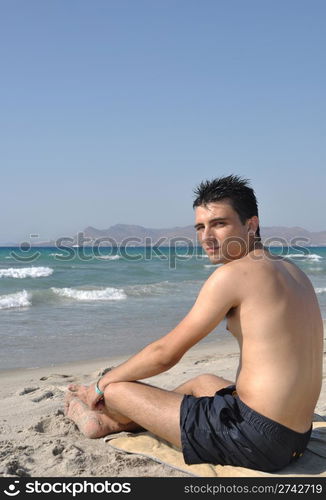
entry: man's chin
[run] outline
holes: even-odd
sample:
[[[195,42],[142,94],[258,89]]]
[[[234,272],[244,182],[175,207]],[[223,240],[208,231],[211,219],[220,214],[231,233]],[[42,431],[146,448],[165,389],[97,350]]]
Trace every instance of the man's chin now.
[[[215,252],[217,253],[213,253],[207,254],[207,255],[209,259],[211,264],[220,264],[224,263],[224,259],[222,257],[219,252]]]

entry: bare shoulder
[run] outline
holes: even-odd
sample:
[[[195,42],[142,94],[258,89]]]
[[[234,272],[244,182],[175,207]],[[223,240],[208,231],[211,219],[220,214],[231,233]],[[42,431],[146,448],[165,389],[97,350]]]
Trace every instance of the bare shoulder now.
[[[201,291],[203,295],[209,294],[218,295],[221,302],[228,299],[239,297],[239,282],[246,272],[246,268],[237,261],[232,261],[217,268],[206,281]]]
[[[241,299],[241,295],[248,296],[248,287],[250,284],[254,287],[258,285],[265,285],[267,281],[272,282],[282,277],[291,276],[297,280],[304,281],[304,273],[296,266],[291,262],[281,256],[271,254],[266,248],[254,253],[250,253],[239,259],[234,260],[222,265],[215,270],[207,280],[204,287],[205,290],[214,290],[223,287],[224,293],[235,294]]]
[[[238,259],[227,263],[216,269],[212,274],[207,281],[212,287],[223,285],[227,290],[232,291],[238,295],[246,291],[249,282],[259,281],[275,275],[276,269],[278,266],[282,266],[285,264],[279,259],[275,259],[266,252],[254,255],[250,254]],[[244,284],[245,290],[242,290]]]
[[[212,284],[216,283],[225,284],[229,281],[231,281],[238,272],[241,272],[241,269],[235,260],[226,264],[224,264],[218,267],[217,268],[209,277],[206,281],[206,283],[212,283]]]
[[[239,279],[239,284],[244,283],[246,288],[249,283],[247,278],[250,277],[250,283],[254,286],[267,285],[265,284],[280,283],[289,284],[290,282],[299,284],[310,287],[311,284],[306,274],[289,259],[284,256],[271,254],[268,249],[265,248],[259,252],[247,254],[245,257],[232,262],[232,266],[228,264],[229,268],[229,272],[236,274]]]
[[[223,280],[228,281],[226,280],[231,280],[240,275],[245,273],[250,268],[252,264],[252,260],[246,256],[245,257],[231,261],[217,268],[212,274],[209,279],[222,281]]]

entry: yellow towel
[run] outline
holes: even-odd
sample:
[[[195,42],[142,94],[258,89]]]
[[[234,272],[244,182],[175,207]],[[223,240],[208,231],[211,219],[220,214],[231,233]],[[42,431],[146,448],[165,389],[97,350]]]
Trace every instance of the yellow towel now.
[[[203,477],[256,477],[265,476],[270,477],[295,476],[319,476],[326,477],[326,424],[325,417],[319,417],[323,421],[314,422],[311,437],[304,455],[294,462],[276,473],[269,473],[242,467],[202,464],[187,465],[184,461],[182,452],[167,442],[148,432],[144,432],[136,434],[124,432],[104,437],[104,440],[115,449],[144,456],[165,464],[194,476]]]

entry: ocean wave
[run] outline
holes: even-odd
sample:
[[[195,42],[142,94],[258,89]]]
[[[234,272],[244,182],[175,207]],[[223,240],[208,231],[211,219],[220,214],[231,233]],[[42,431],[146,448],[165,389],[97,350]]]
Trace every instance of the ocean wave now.
[[[100,256],[97,258],[104,260],[116,260],[122,258],[118,255],[102,255],[104,256]]]
[[[174,282],[166,280],[166,281],[159,282],[147,284],[127,285],[124,289],[127,295],[127,296],[136,297],[154,296],[161,295],[166,295],[177,292],[183,292],[187,286],[188,287],[192,285],[196,286],[196,287],[202,283],[202,280],[187,280],[178,282]]]
[[[138,297],[139,296],[157,295],[166,294],[170,289],[175,287],[175,284],[171,283],[168,281],[164,281],[162,282],[154,283],[150,284],[146,284],[130,285],[125,288],[125,290],[128,296]]]
[[[321,288],[315,288],[316,295],[317,294],[321,294],[326,293],[326,288],[324,287],[325,288],[319,287]]]
[[[30,298],[31,300],[31,294],[29,293],[25,290],[23,290],[23,291],[11,294],[0,296],[0,310],[3,309],[19,308],[23,307],[27,307],[31,305]]]
[[[292,258],[300,258],[312,260],[317,261],[322,260],[322,256],[321,256],[317,254],[288,254],[287,257]]]
[[[127,297],[123,289],[119,289],[110,287],[104,289],[88,290],[84,290],[69,288],[59,288],[51,287],[51,290],[56,294],[60,296],[80,301],[102,301],[119,300],[123,300],[127,298]]]
[[[16,268],[0,269],[0,278],[27,278],[31,277],[32,278],[45,277],[49,276],[53,273],[53,269],[48,267],[29,267],[25,268]]]
[[[60,256],[64,256],[64,254],[62,253],[50,253],[49,256],[54,256],[55,257]]]

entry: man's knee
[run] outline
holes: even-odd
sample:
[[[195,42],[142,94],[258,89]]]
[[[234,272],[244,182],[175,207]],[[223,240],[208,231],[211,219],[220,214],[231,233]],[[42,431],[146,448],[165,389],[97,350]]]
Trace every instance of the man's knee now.
[[[130,383],[128,382],[113,382],[111,383],[105,387],[104,392],[104,398],[105,402],[109,404],[114,406],[116,402],[117,402],[122,399],[121,398],[125,397],[126,390],[130,389],[129,388]]]
[[[104,390],[104,402],[107,414],[112,418],[119,423],[124,424],[130,423],[131,419],[125,416],[126,408],[126,401],[128,401],[128,394],[130,395],[131,382],[113,382],[107,386]]]
[[[216,379],[216,376],[208,373],[203,373],[205,374],[201,374],[193,378],[192,380],[198,384],[202,385],[206,385],[208,383],[212,382],[212,380]]]
[[[214,396],[217,391],[233,383],[232,382],[212,374],[207,373],[196,376],[193,380],[192,378],[193,395],[198,397],[203,396]]]

